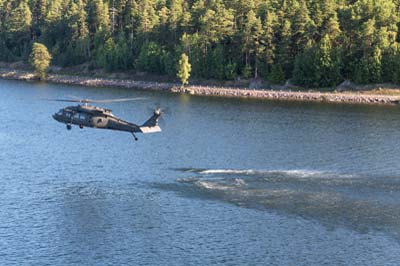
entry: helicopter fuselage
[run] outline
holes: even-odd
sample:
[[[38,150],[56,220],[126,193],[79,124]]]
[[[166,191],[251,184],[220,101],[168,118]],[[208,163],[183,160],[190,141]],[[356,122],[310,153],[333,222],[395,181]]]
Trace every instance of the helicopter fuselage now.
[[[135,124],[121,119],[112,114],[112,110],[88,105],[78,105],[76,106],[69,106],[59,110],[59,111],[52,116],[58,122],[66,124],[67,129],[71,129],[71,125],[77,125],[81,128],[87,127],[123,131],[132,133],[136,139],[134,133],[149,133],[160,132],[161,130],[158,124],[158,119],[161,114],[155,111],[153,115],[146,123],[141,126]]]

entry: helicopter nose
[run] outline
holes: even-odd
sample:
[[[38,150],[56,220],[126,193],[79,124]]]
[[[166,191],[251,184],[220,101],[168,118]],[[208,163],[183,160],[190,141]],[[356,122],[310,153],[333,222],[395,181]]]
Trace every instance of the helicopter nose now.
[[[53,119],[56,119],[54,120],[58,121],[58,116],[55,114],[52,115]]]

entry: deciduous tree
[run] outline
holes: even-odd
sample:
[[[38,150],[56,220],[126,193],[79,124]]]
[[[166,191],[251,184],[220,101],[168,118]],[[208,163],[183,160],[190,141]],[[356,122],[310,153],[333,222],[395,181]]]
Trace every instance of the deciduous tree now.
[[[47,47],[40,43],[35,42],[33,45],[31,56],[31,63],[38,78],[41,79],[45,78],[47,73],[48,68],[49,68],[52,57],[48,51]]]
[[[189,63],[189,59],[187,55],[184,53],[183,53],[179,62],[179,66],[177,75],[180,80],[182,84],[182,88],[185,85],[189,83],[189,79],[191,70],[191,64]]]

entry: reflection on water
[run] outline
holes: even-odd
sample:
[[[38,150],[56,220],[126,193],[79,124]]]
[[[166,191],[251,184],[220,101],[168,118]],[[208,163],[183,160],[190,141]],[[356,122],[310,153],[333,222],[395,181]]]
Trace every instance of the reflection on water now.
[[[400,114],[397,107],[384,107],[267,102],[197,97],[122,89],[93,88],[0,80],[0,246],[0,265],[295,265],[314,266],[325,265],[397,265],[400,260],[399,221],[400,207],[400,149],[397,149],[400,129]],[[146,97],[144,102],[110,104],[101,107],[111,108],[118,117],[135,122],[145,121],[150,115],[147,110],[157,102],[171,111],[160,134],[140,136],[137,143],[128,133],[74,127],[70,132],[50,116],[64,106],[57,102],[42,101],[43,98],[65,98],[71,95],[92,99]]]

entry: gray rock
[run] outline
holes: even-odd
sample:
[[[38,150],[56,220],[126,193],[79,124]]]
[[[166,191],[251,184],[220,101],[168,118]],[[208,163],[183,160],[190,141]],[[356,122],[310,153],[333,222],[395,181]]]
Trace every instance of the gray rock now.
[[[340,84],[336,87],[336,90],[340,92],[347,90],[351,90],[355,88],[355,86],[350,80],[346,80]]]

